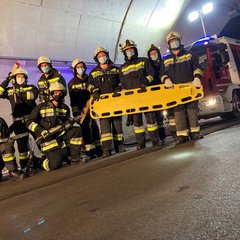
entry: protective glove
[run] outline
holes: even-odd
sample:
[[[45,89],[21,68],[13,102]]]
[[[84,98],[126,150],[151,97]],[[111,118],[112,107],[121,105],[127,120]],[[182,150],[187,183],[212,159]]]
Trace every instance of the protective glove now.
[[[200,88],[202,86],[201,81],[198,77],[195,77],[193,81],[192,80],[192,84],[197,88]]]
[[[164,83],[165,87],[168,88],[172,88],[173,87],[173,83],[170,78],[167,78]]]
[[[126,126],[129,127],[131,125],[133,125],[133,116],[131,115],[127,115]]]
[[[92,94],[92,96],[94,101],[98,101],[100,99],[100,95],[99,91],[94,91]]]
[[[118,85],[115,89],[113,95],[113,97],[121,96],[120,95],[119,93],[122,89],[121,85]]]
[[[42,130],[41,132],[41,136],[45,139],[49,136],[49,132],[46,130]]]
[[[14,142],[14,138],[13,140],[10,136],[7,141],[7,143],[13,144]]]
[[[9,76],[7,77],[6,77],[5,81],[8,83],[13,79]]]

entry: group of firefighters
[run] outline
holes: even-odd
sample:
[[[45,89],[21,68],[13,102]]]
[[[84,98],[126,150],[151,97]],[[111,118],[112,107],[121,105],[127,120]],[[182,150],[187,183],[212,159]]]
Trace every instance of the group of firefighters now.
[[[123,143],[122,117],[112,117],[100,119],[100,131],[96,120],[91,118],[87,107],[90,97],[95,101],[100,100],[100,95],[110,93],[117,94],[121,91],[139,88],[143,90],[148,86],[163,83],[167,89],[179,83],[192,83],[196,88],[201,87],[202,72],[198,62],[197,56],[185,49],[181,42],[180,33],[172,31],[167,36],[167,42],[170,50],[168,56],[162,60],[159,48],[152,43],[148,51],[148,58],[139,57],[137,46],[133,40],[127,40],[119,46],[125,61],[119,68],[112,62],[106,49],[99,47],[95,49],[94,58],[97,65],[87,76],[86,72],[87,67],[84,61],[78,58],[72,61],[73,77],[67,85],[65,80],[58,70],[54,68],[49,58],[42,56],[38,59],[37,65],[41,73],[38,83],[38,87],[28,84],[28,75],[25,69],[19,68],[9,74],[7,78],[0,85],[0,98],[7,98],[11,104],[13,123],[9,128],[4,119],[0,118],[0,171],[6,166],[9,177],[18,177],[29,169],[29,132],[33,137],[41,152],[42,158],[37,160],[37,167],[41,167],[47,171],[56,169],[61,167],[63,163],[72,164],[87,161],[96,157],[109,157],[114,149],[116,153],[126,152]],[[176,124],[175,143],[180,144],[190,140],[195,140],[203,137],[200,133],[197,111],[198,101],[177,106],[170,110]],[[163,144],[166,137],[163,125],[162,111],[144,113],[146,120],[147,128],[153,147]],[[126,126],[133,125],[137,144],[137,150],[145,148],[145,130],[141,113],[128,115]],[[19,167],[16,161],[14,147],[14,140],[9,136],[13,131],[15,135],[19,154]],[[67,88],[69,93],[71,109],[63,102],[67,92]],[[40,101],[36,104],[38,96]],[[74,119],[70,117],[71,111]],[[3,176],[0,174],[0,181]],[[11,81],[12,86],[8,86]]]

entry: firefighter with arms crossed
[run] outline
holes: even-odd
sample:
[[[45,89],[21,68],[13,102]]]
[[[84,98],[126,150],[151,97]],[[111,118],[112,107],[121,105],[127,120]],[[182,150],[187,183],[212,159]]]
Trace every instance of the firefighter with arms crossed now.
[[[100,94],[114,93],[119,84],[119,73],[118,69],[109,58],[109,54],[107,50],[101,47],[95,48],[94,57],[95,62],[96,61],[97,65],[91,72],[89,75],[89,83],[93,85],[95,89],[92,94],[94,100],[99,100]],[[115,151],[116,153],[125,151],[123,144],[122,118],[123,117],[112,117],[110,118],[106,118],[100,119],[101,139],[103,151],[103,157],[107,157],[111,155],[112,145],[113,140]]]
[[[40,102],[47,101],[47,99],[50,95],[49,94],[49,88],[52,83],[57,82],[61,83],[65,88],[66,86],[66,81],[57,69],[53,68],[51,60],[48,57],[42,56],[38,58],[37,65],[39,69],[42,73],[39,80],[38,81],[39,94]]]
[[[174,84],[187,83],[192,83],[195,87],[200,88],[201,86],[202,71],[199,64],[198,57],[193,53],[187,51],[181,43],[182,36],[177,32],[173,31],[168,34],[166,39],[169,46],[170,52],[167,58],[163,62],[164,66],[161,70],[161,80],[165,85],[166,88],[170,88],[174,87]],[[181,105],[174,107],[174,115],[176,123],[176,139],[175,141],[176,145],[189,141],[189,137],[193,140],[200,139],[204,137],[200,134],[200,127],[198,123],[198,101],[191,102]]]
[[[148,59],[142,57],[138,57],[138,50],[136,45],[134,41],[130,40],[126,40],[121,46],[120,44],[120,49],[123,53],[125,58],[125,63],[120,67],[119,71],[121,86],[122,89],[130,90],[131,89],[142,88],[143,92],[146,86],[148,86],[153,80],[154,75],[154,71]],[[145,131],[142,117],[142,113],[141,113],[131,115],[133,120],[134,130],[137,142],[137,151],[146,147],[145,142]],[[150,136],[153,146],[159,145],[159,139],[158,128],[156,122],[155,117],[153,112],[144,113],[146,119],[148,132]]]
[[[78,116],[85,113],[82,111],[87,111],[84,108],[88,102],[90,98],[91,94],[96,88],[88,82],[88,76],[86,73],[87,67],[84,61],[80,59],[75,59],[72,63],[72,67],[74,76],[68,84],[68,88],[73,116]],[[85,151],[87,159],[92,159],[97,155],[98,157],[102,155],[102,150],[101,146],[99,129],[97,124],[95,120],[90,117],[89,110],[81,124],[80,123],[82,129],[83,139]]]
[[[27,85],[28,75],[25,69],[21,68],[17,68],[14,73],[10,73],[6,79],[0,86],[0,97],[8,99],[11,105],[13,121],[13,123],[10,128],[16,135],[22,134],[26,133],[26,135],[21,138],[17,139],[17,146],[18,148],[21,171],[25,172],[24,171],[27,165],[29,156],[28,155],[29,150],[28,143],[28,130],[26,126],[26,121],[28,118],[28,116],[35,107],[36,105],[35,99],[36,100],[38,96],[38,89],[33,85]],[[8,86],[11,80],[13,85],[14,86],[8,87]]]
[[[36,136],[43,140],[40,145],[41,151],[46,157],[42,163],[42,167],[47,171],[56,169],[61,167],[63,162],[68,162],[68,155],[71,155],[71,163],[77,163],[82,161],[81,156],[82,135],[80,127],[73,126],[68,129],[57,132],[52,135],[50,134],[50,130],[59,125],[66,126],[71,122],[69,122],[70,114],[70,110],[68,106],[64,102],[64,97],[66,94],[66,90],[64,86],[60,83],[56,81],[50,85],[49,90],[50,94],[48,101],[38,104],[29,116],[29,120],[27,121],[27,125],[29,129],[36,134]]]

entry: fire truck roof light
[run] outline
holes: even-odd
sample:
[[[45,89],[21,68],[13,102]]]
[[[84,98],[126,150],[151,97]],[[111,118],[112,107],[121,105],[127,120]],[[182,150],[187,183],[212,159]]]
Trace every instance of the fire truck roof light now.
[[[194,42],[195,43],[200,43],[209,41],[215,39],[211,37],[204,37],[206,38],[202,38]]]

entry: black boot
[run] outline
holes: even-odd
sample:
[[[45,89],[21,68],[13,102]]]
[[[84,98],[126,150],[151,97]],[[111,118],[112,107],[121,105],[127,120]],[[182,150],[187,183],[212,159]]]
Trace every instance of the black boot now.
[[[17,170],[18,169],[14,170],[10,170],[8,174],[8,177],[11,178],[16,179],[20,179],[21,177],[22,172]]]
[[[137,150],[140,150],[146,148],[146,145],[144,144],[137,144]]]
[[[160,145],[158,140],[154,140],[156,141],[152,141],[152,146],[155,147]]]
[[[199,132],[194,132],[190,133],[190,136],[191,140],[195,140],[202,139],[204,136]]]
[[[123,144],[119,144],[118,149],[119,149],[119,153],[127,152],[126,151],[126,149],[125,149]]]
[[[103,150],[103,154],[102,157],[105,158],[111,156],[111,150]]]
[[[102,147],[96,147],[95,149],[95,153],[97,157],[101,157],[103,154],[103,152]]]
[[[91,150],[86,152],[86,153],[89,157],[89,160],[92,159],[96,158],[95,149],[93,149]]]
[[[175,140],[175,144],[178,145],[189,141],[189,137],[187,136],[176,136]]]

